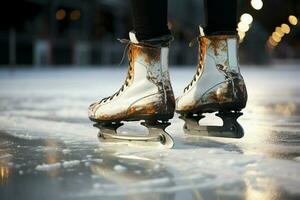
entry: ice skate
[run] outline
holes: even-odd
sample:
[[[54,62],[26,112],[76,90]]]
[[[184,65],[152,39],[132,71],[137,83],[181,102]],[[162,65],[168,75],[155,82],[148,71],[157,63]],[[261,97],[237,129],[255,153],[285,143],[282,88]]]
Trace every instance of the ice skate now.
[[[173,117],[175,108],[175,101],[170,81],[168,69],[168,55],[170,38],[167,38],[160,42],[157,40],[151,40],[151,42],[139,42],[136,38],[134,33],[129,33],[130,41],[128,41],[128,48],[129,68],[127,77],[121,89],[111,96],[103,99],[99,102],[92,104],[89,108],[89,118],[98,124],[94,125],[100,129],[99,136],[102,142],[127,143],[144,146],[163,146],[169,148],[173,147],[173,139],[165,132],[165,128],[169,125],[168,120]],[[136,134],[123,134],[117,133],[117,129],[123,124],[122,121],[139,121],[144,120],[141,124],[147,127],[149,131],[148,136],[143,136]]]
[[[182,115],[179,117],[185,121],[184,128],[185,132],[190,134],[226,137],[236,137],[238,138],[243,136],[243,129],[237,121],[237,118],[242,115],[241,110],[246,106],[247,98],[247,93],[245,84],[239,68],[237,55],[238,43],[238,38],[234,35],[226,35],[204,36],[202,29],[200,27],[200,36],[198,37],[199,47],[199,62],[196,73],[193,78],[193,79],[184,90],[184,94],[176,99],[176,112]],[[201,121],[199,125],[199,120],[204,117],[203,113],[212,113],[215,112],[219,112],[215,115],[219,117],[223,120],[223,126],[201,126]]]

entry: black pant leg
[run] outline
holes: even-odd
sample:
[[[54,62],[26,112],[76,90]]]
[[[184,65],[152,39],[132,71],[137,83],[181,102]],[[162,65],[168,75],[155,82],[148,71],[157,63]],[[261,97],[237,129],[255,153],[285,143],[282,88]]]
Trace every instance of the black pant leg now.
[[[205,28],[205,32],[207,35],[226,34],[234,34],[236,33],[237,21],[237,0],[206,0],[206,9],[207,24]]]
[[[133,24],[134,30],[139,41],[140,40],[145,40],[165,35],[170,34],[170,32],[167,26],[167,18],[168,0],[131,0],[132,6],[132,10]]]

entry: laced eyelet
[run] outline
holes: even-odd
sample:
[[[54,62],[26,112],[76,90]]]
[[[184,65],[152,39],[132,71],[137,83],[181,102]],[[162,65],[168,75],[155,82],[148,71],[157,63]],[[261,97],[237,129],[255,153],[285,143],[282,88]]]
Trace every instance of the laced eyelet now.
[[[128,72],[127,77],[124,84],[122,86],[116,93],[111,96],[108,97],[101,100],[100,102],[106,103],[108,101],[113,100],[114,97],[118,97],[120,94],[121,93],[125,90],[125,88],[129,86],[129,80],[131,80],[133,78],[132,75],[133,68],[132,63],[133,59],[131,58],[133,57],[131,48],[130,47],[129,45],[129,52],[128,50],[129,55],[128,56],[129,64],[129,68]],[[127,45],[125,50],[127,49],[128,45]],[[123,56],[122,61],[124,57],[124,53]]]

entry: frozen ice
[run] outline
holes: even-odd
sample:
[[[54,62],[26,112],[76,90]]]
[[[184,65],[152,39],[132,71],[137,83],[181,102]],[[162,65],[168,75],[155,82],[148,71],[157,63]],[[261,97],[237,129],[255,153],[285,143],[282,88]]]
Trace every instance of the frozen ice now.
[[[299,162],[300,162],[300,156],[296,157],[293,159]]]
[[[78,160],[73,160],[71,161],[64,161],[62,164],[63,167],[66,168],[75,166],[80,164],[80,161]]]
[[[0,155],[0,159],[6,159],[12,157],[14,155],[8,154],[3,154],[5,155]]]
[[[61,163],[54,163],[52,164],[45,164],[37,165],[35,169],[41,171],[46,171],[59,169],[61,167]]]
[[[102,163],[103,161],[103,159],[93,159],[91,160],[97,163]]]
[[[126,68],[99,68],[19,69],[12,71],[0,69],[0,194],[6,199],[80,199],[227,199],[299,199],[300,177],[300,87],[299,83],[300,71],[298,66],[290,66],[246,67],[241,68],[249,94],[248,106],[239,120],[245,131],[245,136],[241,139],[188,136],[182,131],[183,123],[176,114],[167,130],[175,139],[174,149],[139,148],[115,145],[103,145],[97,138],[98,129],[94,128],[87,117],[87,108],[90,103],[106,96],[117,90],[123,82]],[[178,96],[194,74],[194,68],[186,67],[178,68],[172,67],[170,72],[175,95]],[[122,127],[122,132],[132,132],[143,133],[144,129],[136,122],[131,122]],[[215,118],[212,114],[208,114],[205,123],[218,123],[219,119]]]
[[[71,152],[71,150],[69,149],[64,149],[61,151],[65,154],[67,154]]]
[[[128,169],[124,166],[120,165],[115,165],[114,168],[115,171],[120,172],[124,172]]]

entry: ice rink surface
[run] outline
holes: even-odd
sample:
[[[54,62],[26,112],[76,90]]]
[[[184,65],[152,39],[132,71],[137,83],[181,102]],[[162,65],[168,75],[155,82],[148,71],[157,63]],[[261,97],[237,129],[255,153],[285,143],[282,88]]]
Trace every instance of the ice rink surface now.
[[[115,92],[123,84],[126,68],[87,68],[28,69],[0,70],[0,200],[22,199],[26,200],[79,199],[166,199],[170,200],[215,199],[243,199],[252,200],[300,199],[300,68],[296,66],[278,66],[256,67],[242,66],[242,71],[248,88],[249,98],[247,107],[239,121],[246,133],[242,139],[188,136],[182,131],[183,122],[176,114],[167,130],[174,138],[176,146],[172,149],[162,149],[140,148],[117,145],[104,145],[99,142],[97,136],[98,131],[87,118],[87,108],[90,103]],[[172,84],[176,95],[180,94],[191,79],[195,71],[194,67],[182,68],[171,67]],[[121,128],[123,132],[132,132],[145,135],[146,130],[134,121]],[[211,114],[201,122],[205,124],[219,124],[220,119]]]

